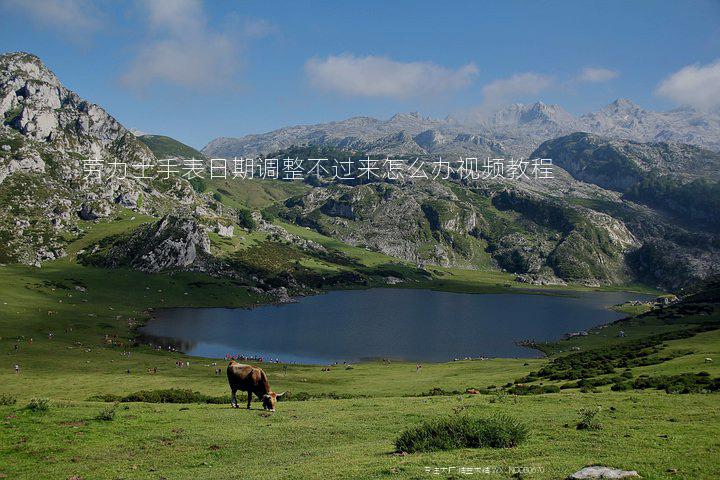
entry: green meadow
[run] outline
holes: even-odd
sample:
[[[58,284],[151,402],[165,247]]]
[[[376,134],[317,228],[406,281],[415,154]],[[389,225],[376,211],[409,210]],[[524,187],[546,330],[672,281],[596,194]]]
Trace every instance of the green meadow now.
[[[720,477],[720,409],[718,393],[669,394],[659,389],[612,391],[610,383],[591,388],[564,388],[557,393],[512,396],[504,388],[562,356],[719,321],[719,310],[669,320],[650,314],[594,331],[590,335],[544,346],[552,356],[544,359],[496,359],[427,364],[417,373],[414,364],[399,362],[371,362],[322,370],[322,366],[264,364],[273,391],[291,391],[289,401],[280,402],[275,413],[264,412],[256,401],[252,410],[232,409],[228,403],[155,403],[107,401],[145,390],[187,389],[221,399],[229,395],[223,361],[193,357],[134,344],[134,329],[147,320],[153,307],[252,307],[267,300],[230,281],[193,273],[151,275],[126,269],[107,270],[79,265],[74,260],[77,252],[101,238],[149,219],[129,214],[116,222],[97,224],[69,248],[69,257],[37,267],[0,265],[0,401],[0,470],[0,478],[98,479],[283,478],[468,478],[465,468],[476,469],[472,477],[560,479],[592,463],[634,470],[649,479],[708,479]],[[478,448],[407,454],[395,452],[394,442],[402,431],[426,420],[456,415],[489,416],[509,415],[527,425],[530,434],[526,442],[509,449]],[[720,329],[660,342],[651,357],[664,360],[626,367],[628,378],[706,372],[711,377],[720,376]],[[475,292],[520,290],[506,286],[511,276],[498,272],[469,272],[438,268],[420,287]],[[352,256],[367,268],[388,263],[392,258],[339,243],[300,227],[291,227],[294,232]],[[581,409],[597,410],[598,430],[577,430]],[[236,251],[256,242],[250,234],[240,241],[214,247]],[[47,410],[27,408],[32,399],[48,399]],[[537,379],[533,384],[560,387],[566,380]],[[189,367],[177,368],[178,359],[189,363]],[[545,288],[538,293],[553,293],[558,289]],[[468,389],[477,389],[481,394],[465,394]]]

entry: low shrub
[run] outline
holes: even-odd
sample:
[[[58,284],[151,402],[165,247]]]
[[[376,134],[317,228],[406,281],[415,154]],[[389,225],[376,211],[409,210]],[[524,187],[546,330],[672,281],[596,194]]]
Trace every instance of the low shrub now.
[[[529,373],[526,377],[516,380],[516,383],[525,383],[539,379],[558,380],[568,380],[589,379],[603,375],[615,374],[617,368],[626,370],[633,367],[653,365],[658,364],[692,353],[688,350],[679,350],[665,353],[661,351],[666,341],[692,337],[693,335],[718,328],[717,323],[707,323],[693,328],[665,333],[595,349],[573,353],[555,358],[536,372]]]
[[[207,395],[187,389],[165,389],[163,390],[144,390],[136,392],[123,396],[112,394],[95,395],[89,398],[88,401],[116,402],[172,403],[229,404],[231,400],[230,395],[222,396],[211,396]],[[304,401],[314,399],[343,399],[366,398],[366,395],[352,394],[344,394],[332,392],[322,393],[317,393],[299,392],[295,393],[287,392],[284,396],[280,398],[280,401]],[[238,402],[241,403],[247,400],[246,395],[242,392],[238,392]]]
[[[26,407],[29,410],[35,412],[44,412],[49,410],[50,406],[49,399],[45,398],[37,398],[33,397],[29,402]]]
[[[237,212],[237,217],[238,225],[246,230],[251,231],[257,228],[257,223],[253,217],[251,212],[246,209],[239,209]]]
[[[485,418],[472,417],[464,415],[457,415],[439,419],[427,421],[418,426],[405,430],[395,441],[396,450],[410,453],[469,448],[511,448],[525,441],[529,434],[528,428],[517,420],[507,416],[497,416]]]
[[[664,390],[668,393],[681,393],[679,394],[714,392],[720,391],[720,377],[712,379],[708,372],[701,372],[696,374],[690,373],[668,376],[654,376],[656,377],[642,376],[636,378],[631,387],[635,389],[653,389]]]
[[[187,389],[166,389],[164,390],[144,390],[132,393],[122,398],[121,402],[167,403],[212,403],[207,400],[212,398],[204,394]]]
[[[102,409],[95,418],[96,420],[103,421],[110,421],[114,420],[115,415],[117,407],[118,407],[118,403],[115,403],[113,406]]]
[[[629,390],[632,386],[630,382],[619,382],[612,385],[611,388],[612,391],[624,391]]]
[[[556,393],[560,392],[561,387],[556,385],[549,385],[545,386],[541,385],[529,385],[517,384],[507,390],[509,394],[522,395],[531,395],[551,393]]]
[[[18,402],[17,401],[16,397],[12,396],[13,395],[2,393],[4,394],[0,394],[0,406],[10,406],[14,405]]]
[[[580,415],[580,419],[576,426],[577,430],[598,430],[602,428],[602,426],[597,417],[600,412],[600,406],[596,409],[586,409],[584,408],[579,411]]]
[[[196,403],[215,404],[230,403],[230,396],[211,396],[187,389],[160,389],[158,390],[143,390],[135,392],[125,396],[113,394],[108,394],[94,395],[87,400],[91,401],[116,402],[170,403]]]
[[[420,394],[419,396],[445,396],[460,395],[463,393],[458,390],[453,390],[451,391],[445,390],[439,387],[434,387],[428,391]]]

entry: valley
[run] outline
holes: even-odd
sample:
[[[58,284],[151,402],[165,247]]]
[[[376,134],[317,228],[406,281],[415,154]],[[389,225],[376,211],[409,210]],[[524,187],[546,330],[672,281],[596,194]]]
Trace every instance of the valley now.
[[[0,372],[0,478],[37,478],[38,464],[47,478],[381,478],[427,478],[429,467],[498,467],[483,478],[509,478],[517,467],[534,467],[532,478],[561,479],[589,464],[606,464],[636,470],[645,478],[713,478],[720,475],[719,455],[720,249],[717,166],[720,161],[716,114],[685,109],[654,113],[622,99],[597,112],[575,118],[554,104],[508,105],[480,123],[398,114],[387,120],[359,117],[313,126],[297,126],[240,138],[218,138],[199,151],[167,136],[134,134],[101,107],[70,91],[35,55],[17,52],[0,55],[0,351],[7,362]],[[437,299],[460,293],[497,298],[492,321],[509,324],[508,315],[546,322],[587,312],[564,307],[560,296],[655,299],[643,305],[624,304],[575,329],[520,340],[537,356],[470,354],[479,341],[464,343],[472,360],[445,361],[443,357],[354,361],[349,364],[261,363],[274,390],[290,392],[274,412],[231,409],[224,359],[197,356],[147,343],[139,333],[157,310],[211,308],[284,308],[295,299],[316,300],[324,293],[374,294],[380,290]],[[162,167],[162,160],[244,156],[289,158],[393,156],[404,162],[441,155],[509,158],[516,154],[553,159],[552,179],[415,179],[359,181],[253,179],[138,175]],[[468,448],[422,453],[396,451],[397,435],[428,419],[459,416],[510,416],[528,426],[528,441],[508,449]],[[87,170],[98,163],[128,174],[97,178]],[[424,303],[423,311],[438,329],[451,328],[441,316]],[[471,309],[464,321],[476,328],[480,314]],[[235,336],[235,320],[229,319],[225,337]],[[503,309],[504,300],[527,309]],[[602,426],[586,430],[584,418]],[[391,333],[390,347],[402,337]],[[371,325],[355,320],[353,329]],[[391,307],[390,297],[377,308]]]

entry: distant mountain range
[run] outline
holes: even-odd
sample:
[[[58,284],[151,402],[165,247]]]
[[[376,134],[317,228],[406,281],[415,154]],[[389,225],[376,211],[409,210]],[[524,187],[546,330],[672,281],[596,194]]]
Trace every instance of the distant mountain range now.
[[[626,99],[619,99],[600,110],[576,118],[560,106],[541,103],[509,105],[474,121],[462,121],[454,118],[434,119],[415,113],[396,114],[388,120],[360,117],[322,124],[292,126],[261,134],[253,134],[237,138],[221,137],[213,140],[201,150],[206,156],[223,157],[267,155],[298,145],[321,146],[381,155],[420,155],[527,156],[544,141],[575,132],[593,133],[607,138],[649,142],[680,142],[720,151],[720,112],[702,112],[688,107],[665,112],[646,110]]]

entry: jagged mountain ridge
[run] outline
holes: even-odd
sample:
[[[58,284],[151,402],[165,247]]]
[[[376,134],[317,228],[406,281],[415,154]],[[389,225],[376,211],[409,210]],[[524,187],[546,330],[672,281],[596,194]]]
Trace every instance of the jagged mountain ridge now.
[[[206,200],[197,196],[188,182],[175,176],[165,180],[135,178],[139,174],[131,169],[133,165],[157,165],[157,160],[149,148],[101,107],[85,100],[64,86],[55,75],[34,55],[20,52],[0,55],[0,149],[0,239],[0,262],[18,262],[39,265],[43,261],[66,256],[65,247],[69,240],[82,236],[87,222],[102,218],[111,218],[123,209],[159,216],[172,212],[192,213],[200,209],[207,218],[218,214],[206,208]],[[116,176],[97,179],[88,171],[88,161],[116,164]]]
[[[598,111],[577,118],[558,105],[548,105],[541,102],[527,105],[513,104],[471,121],[452,118],[440,120],[422,116],[418,113],[398,114],[387,120],[359,117],[322,124],[287,127],[263,134],[255,134],[237,138],[221,137],[213,140],[201,150],[208,156],[225,157],[267,155],[296,145],[317,145],[359,151],[369,154],[388,155],[426,155],[527,156],[545,140],[575,132],[595,133],[609,138],[648,142],[667,141],[688,143],[717,151],[720,150],[720,115],[716,112],[702,112],[688,108],[677,109],[669,112],[654,112],[646,110],[625,99],[620,99]]]

